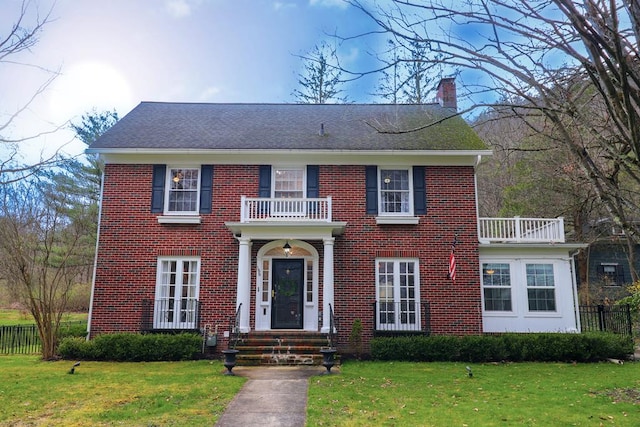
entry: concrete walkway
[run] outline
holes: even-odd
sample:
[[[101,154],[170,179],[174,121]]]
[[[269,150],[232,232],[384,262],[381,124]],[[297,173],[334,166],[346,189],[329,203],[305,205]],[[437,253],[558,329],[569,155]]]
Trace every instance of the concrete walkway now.
[[[251,426],[274,427],[300,427],[305,425],[308,383],[308,379],[312,376],[324,374],[325,368],[321,366],[287,366],[247,367],[242,366],[232,369],[236,375],[248,378],[248,380],[226,409],[216,425],[218,427],[242,427]]]

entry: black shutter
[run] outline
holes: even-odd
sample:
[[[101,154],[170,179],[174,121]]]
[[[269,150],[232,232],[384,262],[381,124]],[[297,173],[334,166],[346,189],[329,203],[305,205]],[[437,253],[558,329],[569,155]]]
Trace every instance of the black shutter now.
[[[414,211],[414,215],[425,215],[427,206],[426,199],[425,166],[413,166],[413,185]]]
[[[200,190],[200,214],[210,214],[212,211],[212,191],[213,169],[213,165],[202,165],[200,171],[201,175]]]
[[[307,165],[307,191],[306,198],[319,198],[319,166],[315,165]]]
[[[259,186],[258,197],[263,198],[271,198],[271,165],[260,165],[259,174]]]
[[[366,182],[366,214],[378,214],[378,203],[377,166],[366,166],[365,172]]]
[[[166,165],[160,164],[156,165],[153,165],[152,190],[151,209],[151,213],[162,213],[164,210],[164,189],[165,183]]]

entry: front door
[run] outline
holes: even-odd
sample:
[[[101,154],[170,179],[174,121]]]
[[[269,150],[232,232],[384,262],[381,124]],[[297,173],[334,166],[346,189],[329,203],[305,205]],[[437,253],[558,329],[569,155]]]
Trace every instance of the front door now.
[[[302,298],[303,294],[302,289],[304,274],[304,259],[273,259],[272,264],[272,294],[271,325],[272,329],[303,329],[303,305]]]

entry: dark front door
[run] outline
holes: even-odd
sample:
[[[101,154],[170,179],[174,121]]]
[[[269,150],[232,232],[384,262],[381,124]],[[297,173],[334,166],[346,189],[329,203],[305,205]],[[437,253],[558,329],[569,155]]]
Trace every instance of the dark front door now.
[[[304,259],[273,259],[272,264],[273,275],[272,278],[272,310],[271,327],[274,329],[302,329],[303,325],[303,316],[302,289],[304,273]]]

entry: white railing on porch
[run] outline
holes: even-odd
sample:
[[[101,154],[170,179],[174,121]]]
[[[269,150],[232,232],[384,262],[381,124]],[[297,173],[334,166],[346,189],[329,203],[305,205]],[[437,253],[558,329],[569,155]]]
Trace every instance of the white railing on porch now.
[[[241,200],[241,222],[268,221],[307,221],[332,222],[332,206],[331,197],[320,198],[251,198],[242,195]]]
[[[558,218],[545,219],[541,218],[524,218],[516,217],[514,218],[479,218],[478,225],[479,240],[482,242],[509,242],[550,243],[554,242],[561,243],[565,242],[564,227],[564,222],[562,217]]]

